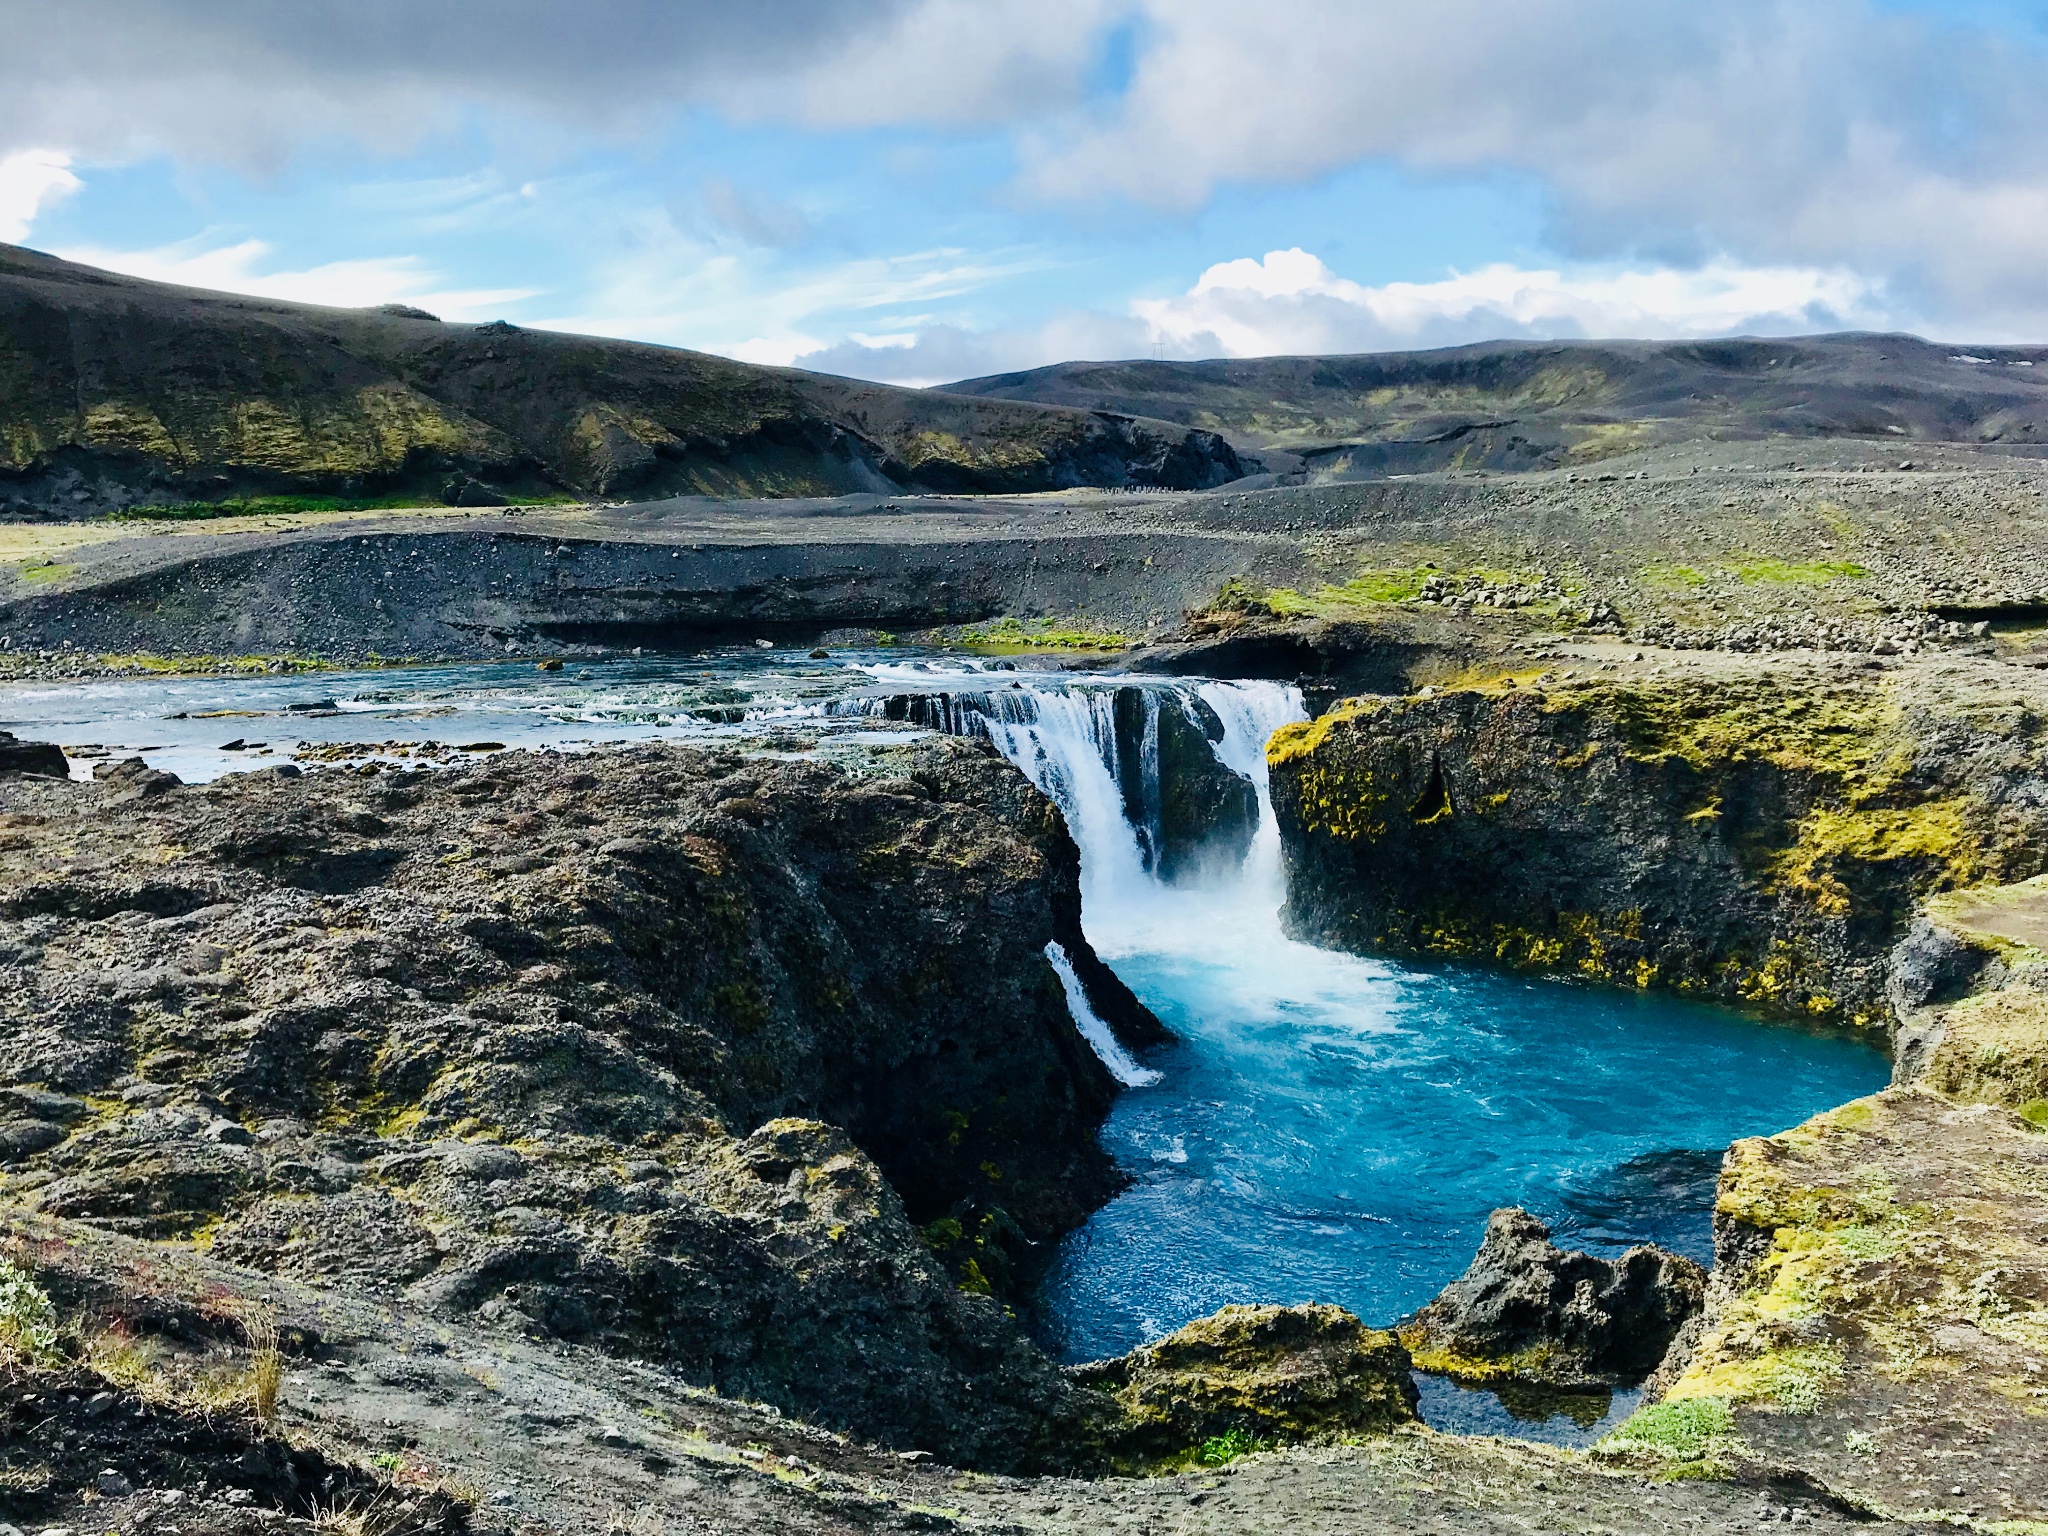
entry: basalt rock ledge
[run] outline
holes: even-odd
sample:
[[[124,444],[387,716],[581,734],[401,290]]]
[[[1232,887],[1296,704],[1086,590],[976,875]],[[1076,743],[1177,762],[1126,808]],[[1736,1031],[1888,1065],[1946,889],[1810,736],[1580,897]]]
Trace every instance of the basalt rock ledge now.
[[[690,1381],[966,1465],[1022,1468],[1070,1461],[1074,1425],[1101,1407],[1023,1339],[1001,1303],[1015,1266],[1106,1198],[1117,1179],[1094,1135],[1116,1086],[1075,1028],[1046,944],[1094,960],[1079,926],[1078,855],[1055,808],[983,743],[927,739],[851,752],[834,764],[655,746],[572,757],[505,752],[453,771],[257,772],[194,787],[131,765],[92,783],[0,775],[0,1201],[19,1214],[207,1250],[212,1259],[326,1290],[659,1363]],[[1097,961],[1087,969],[1100,1011],[1132,1021],[1144,1010]]]

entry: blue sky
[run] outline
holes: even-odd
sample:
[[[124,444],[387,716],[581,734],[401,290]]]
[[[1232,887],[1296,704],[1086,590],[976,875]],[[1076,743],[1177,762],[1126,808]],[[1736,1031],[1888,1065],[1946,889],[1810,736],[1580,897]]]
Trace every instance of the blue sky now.
[[[1542,0],[1439,0],[1428,8],[1369,0],[767,0],[744,11],[671,0],[441,0],[72,0],[62,5],[0,0],[13,46],[0,61],[0,237],[144,276],[342,304],[408,300],[454,318],[506,318],[905,382],[929,382],[1083,356],[1210,356],[1441,345],[1502,335],[1695,335],[1882,327],[1987,341],[2048,336],[2048,5],[2006,0],[1727,0],[1722,6]]]

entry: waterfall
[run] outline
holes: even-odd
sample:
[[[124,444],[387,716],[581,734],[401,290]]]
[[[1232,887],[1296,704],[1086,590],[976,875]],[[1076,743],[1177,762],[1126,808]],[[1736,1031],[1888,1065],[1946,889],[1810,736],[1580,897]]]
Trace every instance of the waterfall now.
[[[1279,832],[1272,801],[1265,747],[1272,734],[1283,725],[1307,718],[1300,689],[1264,683],[1210,682],[1199,686],[1198,695],[1214,710],[1225,726],[1225,737],[1213,747],[1220,762],[1252,781],[1258,795],[1259,823],[1241,873],[1246,905],[1265,915],[1261,928],[1278,934],[1278,911],[1285,898]]]
[[[1110,1028],[1095,1012],[1066,951],[1057,941],[1049,941],[1043,950],[1061,980],[1072,1017],[1079,1031],[1118,1082],[1127,1086],[1145,1086],[1159,1081],[1161,1073],[1140,1066],[1116,1038]]]
[[[1270,682],[1144,683],[1125,678],[1096,682],[1022,677],[1005,687],[978,692],[916,694],[866,700],[856,707],[957,735],[984,735],[1060,808],[1080,852],[1083,922],[1091,944],[1107,959],[1143,953],[1216,957],[1263,944],[1284,945],[1277,918],[1283,894],[1279,836],[1265,761],[1265,743],[1278,726],[1307,717],[1299,689]],[[1257,795],[1258,821],[1241,866],[1202,883],[1177,887],[1159,878],[1158,863],[1166,786],[1161,783],[1160,711],[1177,708],[1193,722],[1205,705],[1224,729],[1210,745],[1218,763],[1251,783]],[[1076,1025],[1121,1083],[1157,1080],[1135,1062],[1089,1007],[1065,954],[1046,952],[1065,985]],[[1118,743],[1117,704],[1119,689],[1140,689],[1144,711],[1135,742]]]

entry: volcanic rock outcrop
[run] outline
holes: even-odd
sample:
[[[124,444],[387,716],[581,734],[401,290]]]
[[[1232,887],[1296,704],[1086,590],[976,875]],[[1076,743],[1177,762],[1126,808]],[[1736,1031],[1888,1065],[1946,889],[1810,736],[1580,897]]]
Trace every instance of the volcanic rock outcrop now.
[[[1421,1367],[1469,1380],[1505,1378],[1565,1388],[1635,1385],[1657,1368],[1682,1328],[1701,1311],[1707,1275],[1691,1260],[1647,1244],[1630,1249],[1615,1260],[1557,1248],[1546,1225],[1523,1209],[1509,1208],[1493,1212],[1481,1245],[1466,1272],[1396,1330]]]
[[[1280,1306],[1230,1306],[1124,1356],[1069,1369],[1072,1380],[1111,1394],[1122,1416],[1107,1432],[1111,1455],[1140,1463],[1174,1457],[1213,1440],[1308,1442],[1395,1428],[1416,1421],[1417,1390],[1409,1374],[1409,1353],[1392,1334],[1367,1328],[1349,1312],[1327,1305]]]
[[[1981,881],[2025,879],[2048,866],[2048,738],[2039,730],[2039,687],[2011,669],[1914,677],[1840,669],[1792,679],[1751,674],[1490,685],[1346,702],[1314,722],[1281,730],[1268,748],[1289,873],[1288,922],[1303,937],[1356,949],[1466,956],[1623,983],[1711,994],[1806,1017],[1889,1024],[1888,954],[1928,895]]]
[[[996,1295],[1012,1261],[1076,1222],[1116,1185],[1094,1133],[1115,1085],[1075,1029],[1045,945],[1093,959],[1079,928],[1078,857],[1054,807],[982,743],[930,740],[848,755],[844,767],[657,747],[583,757],[504,754],[452,771],[256,773],[189,788],[133,764],[93,783],[0,779],[0,1114],[9,1204],[142,1237],[198,1241],[229,1262],[668,1363],[693,1380],[971,1464],[1057,1463],[1077,1392],[1014,1328]],[[1149,1017],[1096,961],[1090,987],[1106,1017]],[[918,1227],[937,1222],[954,1238],[942,1261]]]

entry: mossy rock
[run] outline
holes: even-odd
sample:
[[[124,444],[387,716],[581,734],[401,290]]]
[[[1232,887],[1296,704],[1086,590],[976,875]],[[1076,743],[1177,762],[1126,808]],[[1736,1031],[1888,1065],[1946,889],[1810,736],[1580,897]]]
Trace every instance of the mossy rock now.
[[[1623,679],[1527,686],[1504,680],[1403,699],[1358,699],[1275,734],[1268,748],[1276,810],[1289,856],[1289,921],[1297,936],[1353,949],[1466,957],[1633,986],[1675,988],[1808,1019],[1877,1024],[1892,1016],[1884,991],[1887,952],[1929,896],[2035,872],[2041,821],[2002,810],[2002,775],[2040,762],[2034,740],[2004,716],[1935,717],[1928,699],[1888,682],[1752,678],[1678,681]]]
[[[1366,1328],[1355,1315],[1331,1305],[1297,1306],[1230,1306],[1122,1357],[1070,1369],[1071,1379],[1110,1394],[1122,1418],[1105,1436],[1112,1460],[1136,1463],[1170,1461],[1213,1441],[1234,1437],[1247,1442],[1325,1441],[1386,1430],[1418,1420],[1409,1351],[1389,1332]]]

